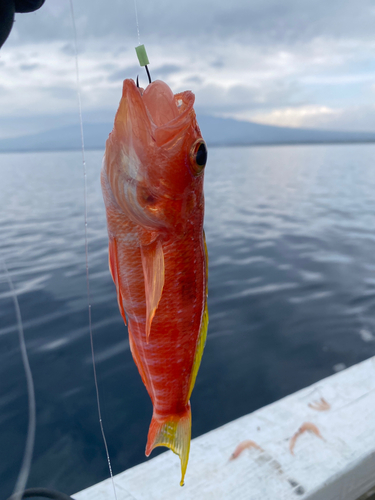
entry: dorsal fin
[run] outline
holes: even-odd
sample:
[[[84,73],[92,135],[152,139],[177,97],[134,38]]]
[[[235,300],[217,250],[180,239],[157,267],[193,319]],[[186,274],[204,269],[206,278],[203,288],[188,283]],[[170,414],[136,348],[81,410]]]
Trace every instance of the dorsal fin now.
[[[141,254],[144,277],[146,305],[146,338],[148,343],[150,333],[151,325],[163,291],[165,270],[164,263],[164,256],[161,242],[158,239],[149,245],[145,246],[141,246]]]

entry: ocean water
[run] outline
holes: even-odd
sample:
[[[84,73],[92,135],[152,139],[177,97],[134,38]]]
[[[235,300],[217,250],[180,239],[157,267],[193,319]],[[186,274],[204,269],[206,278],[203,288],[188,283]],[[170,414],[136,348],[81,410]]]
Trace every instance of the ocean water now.
[[[209,254],[209,304],[210,322],[205,353],[192,398],[193,438],[375,354],[375,145],[325,145],[210,149],[205,181],[206,207],[205,227]],[[5,260],[18,293],[27,346],[36,389],[37,425],[35,449],[28,487],[47,487],[73,493],[109,476],[98,419],[89,340],[85,268],[82,166],[80,152],[0,154],[0,257]],[[89,264],[91,279],[93,330],[103,418],[114,474],[145,460],[144,452],[152,406],[131,357],[126,330],[118,310],[115,291],[108,269],[107,240],[104,209],[99,182],[102,151],[87,152],[89,231]],[[6,279],[0,269],[0,499],[10,495],[20,467],[27,431],[27,393],[18,340],[14,307]]]

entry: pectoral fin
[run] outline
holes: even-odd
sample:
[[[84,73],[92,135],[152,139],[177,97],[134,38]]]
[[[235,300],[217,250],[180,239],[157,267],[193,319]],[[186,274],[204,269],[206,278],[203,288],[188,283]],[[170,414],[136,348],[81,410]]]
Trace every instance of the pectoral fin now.
[[[109,266],[112,277],[116,287],[118,304],[120,312],[126,325],[127,324],[126,319],[125,313],[123,305],[123,301],[121,293],[119,271],[117,249],[117,243],[115,238],[111,238],[109,242]]]
[[[162,245],[160,241],[156,239],[152,244],[141,247],[141,254],[145,286],[146,308],[146,339],[148,340],[150,335],[151,325],[162,294],[164,283],[164,274],[165,269],[164,264],[164,257]]]

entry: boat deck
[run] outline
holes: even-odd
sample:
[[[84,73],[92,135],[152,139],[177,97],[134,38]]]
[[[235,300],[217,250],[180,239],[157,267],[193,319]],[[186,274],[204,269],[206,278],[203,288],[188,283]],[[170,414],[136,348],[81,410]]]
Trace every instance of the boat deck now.
[[[180,460],[170,450],[155,458],[119,474],[114,478],[118,500],[242,500],[295,500],[299,498],[312,500],[372,500],[371,490],[375,485],[375,358],[371,358],[282,399],[199,437],[192,441],[189,464],[183,489],[179,486],[180,476]],[[106,500],[114,498],[112,480],[108,479],[72,496],[77,500]],[[236,449],[238,457],[232,459]]]

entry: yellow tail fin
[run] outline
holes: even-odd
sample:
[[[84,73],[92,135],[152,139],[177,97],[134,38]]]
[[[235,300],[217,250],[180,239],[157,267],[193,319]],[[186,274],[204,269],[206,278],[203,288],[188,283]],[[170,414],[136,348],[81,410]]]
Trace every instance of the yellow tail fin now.
[[[169,448],[180,457],[181,463],[181,480],[180,485],[184,486],[184,478],[186,471],[188,462],[191,436],[191,415],[190,402],[183,413],[166,416],[161,416],[153,415],[149,430],[145,456],[149,456],[154,448],[160,446],[165,446]]]

